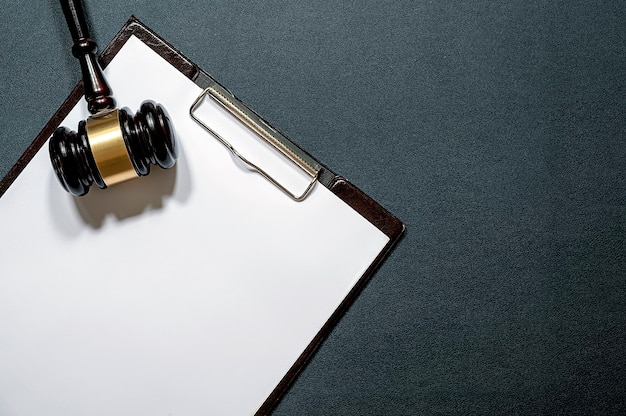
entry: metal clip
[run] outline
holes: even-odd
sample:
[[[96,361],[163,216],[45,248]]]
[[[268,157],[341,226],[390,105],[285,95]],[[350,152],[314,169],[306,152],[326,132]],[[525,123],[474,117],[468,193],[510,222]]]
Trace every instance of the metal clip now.
[[[236,99],[229,97],[227,92],[218,90],[218,86],[210,86],[202,92],[190,107],[190,114],[193,119],[217,139],[237,157],[250,168],[260,174],[280,189],[294,200],[299,202],[306,198],[316,183],[320,172],[320,166],[309,157],[296,149],[294,145],[281,135],[264,123],[263,120],[242,104],[235,101]],[[294,194],[264,170],[237,151],[229,142],[200,119],[195,113],[205,97],[209,97],[217,103],[272,147],[288,158],[291,162],[309,175],[312,179],[301,195]]]

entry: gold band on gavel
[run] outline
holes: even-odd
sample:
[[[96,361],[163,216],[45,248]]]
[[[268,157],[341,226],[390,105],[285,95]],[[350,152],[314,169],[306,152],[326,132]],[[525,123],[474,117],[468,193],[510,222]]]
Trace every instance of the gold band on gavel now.
[[[119,109],[115,109],[102,113],[98,113],[87,118],[86,125],[86,130],[93,156],[96,164],[104,183],[108,186],[138,177],[130,159],[122,134],[119,121]]]

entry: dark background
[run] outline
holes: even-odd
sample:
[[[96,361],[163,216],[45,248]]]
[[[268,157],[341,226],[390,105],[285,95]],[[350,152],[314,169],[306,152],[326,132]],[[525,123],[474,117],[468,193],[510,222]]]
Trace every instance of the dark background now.
[[[406,223],[406,235],[344,316],[273,413],[280,415],[624,414],[626,410],[626,32],[626,6],[620,1],[311,1],[85,1],[93,36],[103,48],[133,13],[323,163],[349,179]],[[78,63],[70,54],[71,40],[56,1],[2,3],[0,52],[0,177],[4,176],[80,79]]]

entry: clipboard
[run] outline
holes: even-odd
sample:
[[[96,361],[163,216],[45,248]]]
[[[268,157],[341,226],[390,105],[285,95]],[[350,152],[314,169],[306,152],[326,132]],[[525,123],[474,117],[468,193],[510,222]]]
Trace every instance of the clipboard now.
[[[330,170],[255,113],[218,82],[133,16],[103,51],[100,59],[117,101],[135,111],[138,97],[165,101],[182,148],[180,162],[170,171],[155,169],[151,175],[104,190],[92,189],[86,197],[74,198],[62,192],[49,165],[45,143],[58,125],[74,126],[87,115],[80,82],[0,184],[0,227],[4,237],[0,254],[0,414],[141,414],[170,412],[174,414],[268,414],[405,231],[403,223],[343,177]],[[241,133],[260,140],[263,155],[273,154],[279,166],[268,169],[239,155],[230,142],[233,133],[205,112],[207,102]]]

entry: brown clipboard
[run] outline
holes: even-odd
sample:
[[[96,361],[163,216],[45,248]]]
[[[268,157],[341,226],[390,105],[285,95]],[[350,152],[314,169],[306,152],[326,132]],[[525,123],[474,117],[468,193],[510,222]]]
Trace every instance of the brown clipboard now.
[[[403,235],[405,228],[404,224],[374,200],[344,178],[338,175],[320,163],[296,144],[290,143],[320,166],[317,181],[346,203],[388,237],[389,241],[313,339],[258,410],[256,414],[267,414],[272,410],[328,334]],[[209,83],[220,84],[171,45],[132,15],[122,28],[104,49],[100,57],[100,63],[104,69],[131,36],[135,36],[147,45],[181,73],[202,88],[206,88]],[[75,87],[57,111],[7,174],[0,182],[0,199],[7,190],[49,138],[55,129],[67,116],[72,108],[83,98],[82,80]],[[253,113],[266,123],[260,116]]]

